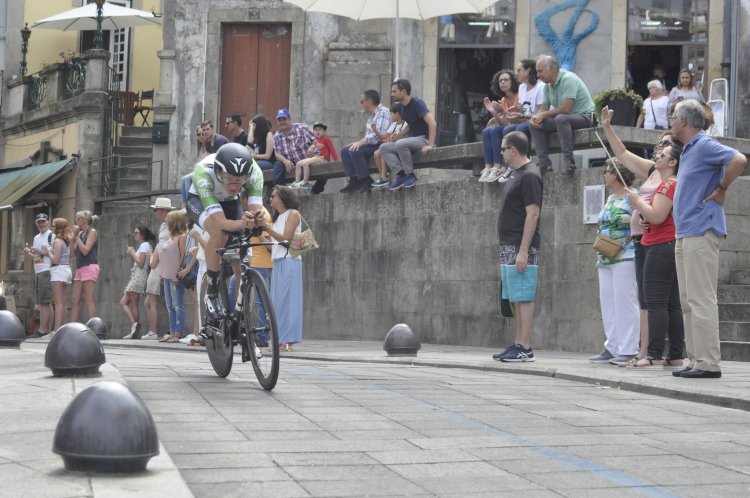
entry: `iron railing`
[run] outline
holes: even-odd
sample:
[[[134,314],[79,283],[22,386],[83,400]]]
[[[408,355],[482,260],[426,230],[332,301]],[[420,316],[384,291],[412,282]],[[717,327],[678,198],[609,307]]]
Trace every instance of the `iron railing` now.
[[[49,76],[45,70],[44,72],[37,72],[26,77],[26,83],[28,87],[27,94],[27,110],[34,110],[39,108],[46,98],[47,90],[47,84]]]
[[[88,161],[88,186],[100,199],[113,197],[126,198],[149,197],[151,191],[163,189],[164,178],[163,161],[159,160],[134,164],[122,165],[122,155],[112,155]],[[142,186],[137,183],[144,180],[127,174],[137,170],[142,170],[138,173],[145,174],[145,182]],[[126,188],[122,185],[128,181],[133,183],[132,187]],[[158,176],[153,175],[158,168]]]
[[[64,64],[64,97],[67,98],[77,95],[85,89],[86,71],[86,60],[82,58],[75,58]]]

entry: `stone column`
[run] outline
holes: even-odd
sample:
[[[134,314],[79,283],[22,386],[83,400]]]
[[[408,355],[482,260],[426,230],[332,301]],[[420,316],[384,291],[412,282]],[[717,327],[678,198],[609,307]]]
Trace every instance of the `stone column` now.
[[[110,53],[106,50],[99,50],[93,49],[85,52],[82,57],[86,60],[86,72],[85,91],[107,91],[109,83],[109,73],[107,64],[110,58]]]
[[[76,97],[76,110],[80,116],[78,138],[79,152],[81,156],[77,163],[76,184],[76,210],[89,209],[94,210],[94,200],[99,194],[96,188],[89,188],[89,161],[93,161],[92,166],[92,171],[101,171],[102,143],[103,145],[102,126],[105,105],[109,105],[108,96],[109,76],[108,61],[111,54],[105,50],[88,50],[82,56],[87,62],[85,88],[84,92]],[[100,179],[95,178],[93,183],[98,184]]]
[[[153,144],[152,190],[156,190],[177,187],[179,183],[180,170],[178,165],[171,165],[170,157],[176,157],[176,144],[179,128],[172,118],[176,107],[173,103],[173,83],[176,54],[176,50],[161,50],[156,53],[160,60],[160,71],[159,88],[155,96],[155,104],[153,112],[153,122],[170,122],[169,142],[165,144]],[[161,168],[156,161],[162,161]]]

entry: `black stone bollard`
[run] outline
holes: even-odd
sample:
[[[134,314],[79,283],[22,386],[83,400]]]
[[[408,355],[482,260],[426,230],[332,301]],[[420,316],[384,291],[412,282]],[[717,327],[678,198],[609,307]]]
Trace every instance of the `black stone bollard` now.
[[[12,312],[5,310],[0,310],[0,348],[19,348],[21,343],[27,338],[22,324],[18,317]]]
[[[129,473],[143,471],[151,458],[159,454],[159,444],[155,423],[145,403],[130,389],[121,383],[110,381],[104,381],[95,383],[78,394],[64,411],[58,422],[53,443],[53,452],[60,455],[63,459],[66,469],[70,471]]]
[[[51,369],[54,376],[84,376],[98,374],[99,368],[106,360],[104,351],[98,338],[87,326],[81,323],[72,322],[60,327],[49,342],[45,354],[45,366]]]
[[[108,337],[109,331],[108,327],[104,320],[98,317],[93,317],[85,324],[89,329],[94,332],[99,339],[105,339]]]
[[[383,349],[387,352],[388,356],[417,356],[418,349],[421,349],[421,343],[411,329],[407,324],[397,324],[391,328],[384,341]]]

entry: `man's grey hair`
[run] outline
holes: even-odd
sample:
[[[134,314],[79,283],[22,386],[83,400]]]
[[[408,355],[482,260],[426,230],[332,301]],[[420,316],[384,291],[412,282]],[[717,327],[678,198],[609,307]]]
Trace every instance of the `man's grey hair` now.
[[[649,88],[653,86],[657,87],[659,90],[663,90],[663,86],[660,80],[656,79],[649,81],[647,85],[647,88]]]
[[[560,67],[559,63],[555,57],[550,55],[542,55],[537,59],[537,63],[542,62],[545,66],[547,68],[552,70],[556,70]]]
[[[684,100],[678,103],[675,109],[675,116],[685,119],[687,126],[695,129],[702,130],[704,126],[706,118],[704,108],[699,101],[691,99],[689,100]]]

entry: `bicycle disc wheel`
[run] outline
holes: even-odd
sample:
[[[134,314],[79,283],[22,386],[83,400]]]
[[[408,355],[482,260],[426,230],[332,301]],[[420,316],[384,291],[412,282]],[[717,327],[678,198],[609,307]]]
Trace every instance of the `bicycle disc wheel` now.
[[[207,277],[204,275],[201,285],[201,292],[199,300],[200,312],[202,319],[202,324],[209,338],[205,340],[205,345],[208,356],[213,368],[218,376],[224,378],[228,376],[232,369],[233,357],[233,347],[231,339],[225,329],[223,320],[214,325],[207,317],[205,302],[205,297],[207,286]],[[228,303],[226,281],[222,274],[220,274],[219,283],[220,293],[224,303]]]
[[[275,315],[266,284],[261,275],[251,271],[247,289],[243,298],[243,315],[246,345],[257,378],[263,389],[272,390],[277,382],[279,371],[279,346]]]

